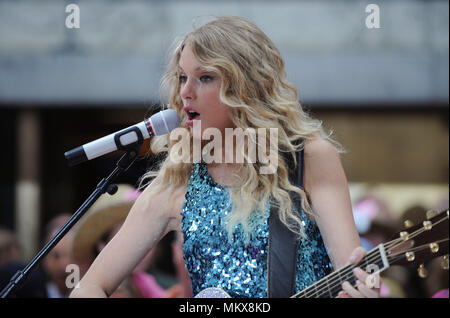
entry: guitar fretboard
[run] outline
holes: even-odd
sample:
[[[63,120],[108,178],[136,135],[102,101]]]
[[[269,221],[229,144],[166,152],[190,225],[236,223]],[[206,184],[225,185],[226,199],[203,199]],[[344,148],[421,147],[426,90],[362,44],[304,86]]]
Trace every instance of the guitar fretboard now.
[[[370,274],[378,273],[389,267],[383,244],[381,244],[369,251],[361,262],[355,265],[349,264],[326,276],[312,285],[290,298],[332,298],[337,297],[338,293],[342,290],[342,283],[347,281],[353,286],[356,284],[357,278],[354,274],[353,269],[358,266]]]

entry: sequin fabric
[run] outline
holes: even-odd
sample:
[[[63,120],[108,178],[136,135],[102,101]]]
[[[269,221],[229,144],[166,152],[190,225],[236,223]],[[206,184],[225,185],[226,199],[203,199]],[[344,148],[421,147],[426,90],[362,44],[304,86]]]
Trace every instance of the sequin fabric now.
[[[183,251],[185,261],[190,277],[194,296],[204,289],[213,287],[222,289],[232,297],[267,297],[267,252],[269,205],[263,213],[252,213],[249,219],[249,223],[254,229],[249,239],[245,240],[242,225],[234,226],[232,238],[230,240],[224,225],[231,210],[230,197],[226,188],[218,184],[210,177],[205,163],[194,163],[182,209],[182,229],[184,238]],[[308,238],[300,241],[297,262],[295,289],[299,292],[330,272],[332,268],[317,226],[302,214],[306,234]]]

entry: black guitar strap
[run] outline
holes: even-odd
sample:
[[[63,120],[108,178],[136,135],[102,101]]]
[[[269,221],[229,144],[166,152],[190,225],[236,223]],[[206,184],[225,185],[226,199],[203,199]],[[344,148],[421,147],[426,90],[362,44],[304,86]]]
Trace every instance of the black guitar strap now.
[[[280,220],[278,214],[277,207],[272,205],[268,222],[269,223],[268,270],[268,297],[273,298],[288,298],[294,294],[294,288],[296,268],[296,260],[299,240],[298,235],[287,228]],[[296,185],[303,189],[303,160],[304,152],[303,149],[298,152],[297,164],[297,169],[294,168],[294,164],[290,153],[285,157],[290,173],[289,177],[292,184]],[[290,195],[293,202],[295,211],[299,214],[301,207],[301,198],[295,193],[290,192]]]

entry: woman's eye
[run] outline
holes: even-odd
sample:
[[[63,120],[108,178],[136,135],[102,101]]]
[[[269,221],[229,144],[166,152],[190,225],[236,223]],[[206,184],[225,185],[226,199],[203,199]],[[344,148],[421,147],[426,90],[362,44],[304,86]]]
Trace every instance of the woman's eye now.
[[[187,79],[188,78],[184,75],[179,75],[179,77],[178,78],[180,83],[185,83]]]
[[[212,81],[214,78],[214,76],[208,75],[203,75],[199,77],[199,81],[203,83],[206,83]],[[186,83],[188,79],[186,75],[179,75],[178,77],[179,83],[183,83],[182,84]]]
[[[200,77],[200,81],[203,82],[208,82],[213,80],[213,76],[207,75],[203,75]]]

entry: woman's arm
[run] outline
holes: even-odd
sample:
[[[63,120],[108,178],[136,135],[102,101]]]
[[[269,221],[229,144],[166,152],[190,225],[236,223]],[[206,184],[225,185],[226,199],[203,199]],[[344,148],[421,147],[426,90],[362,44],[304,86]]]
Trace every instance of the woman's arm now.
[[[108,297],[132,271],[156,243],[167,233],[179,227],[181,217],[180,213],[184,196],[185,189],[180,188],[176,190],[165,188],[159,192],[155,192],[155,187],[160,180],[158,176],[152,184],[148,186],[138,198],[129,213],[124,223],[119,231],[100,253],[80,282],[79,288],[75,288],[69,297]]]
[[[340,159],[339,154],[331,143],[323,139],[307,140],[304,152],[304,179],[305,189],[310,199],[311,206],[315,214],[314,218],[320,230],[329,255],[335,269],[342,267],[347,263],[353,250],[361,245],[359,236],[357,232],[353,217],[351,201],[346,177]]]
[[[361,246],[360,239],[354,221],[350,196],[346,177],[337,151],[331,143],[323,139],[307,140],[304,153],[305,175],[305,189],[310,199],[310,203],[315,214],[315,220],[320,230],[329,255],[335,269],[340,268],[347,264],[358,264],[367,253]],[[359,268],[355,268],[354,273],[358,280],[356,289],[347,282],[342,283],[343,291],[340,292],[339,297],[379,297],[378,286],[365,286],[368,274]]]

